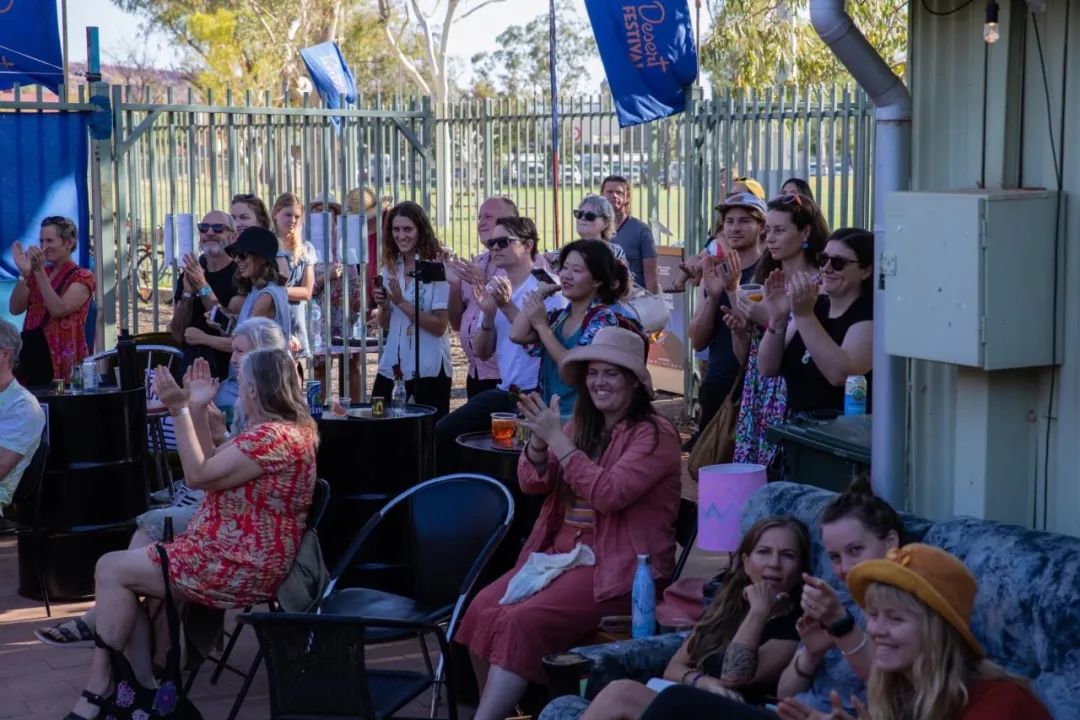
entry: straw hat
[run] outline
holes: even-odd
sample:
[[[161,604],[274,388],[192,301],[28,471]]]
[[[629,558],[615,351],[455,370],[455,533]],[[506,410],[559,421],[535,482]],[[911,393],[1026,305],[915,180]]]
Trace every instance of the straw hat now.
[[[584,372],[589,361],[599,361],[622,367],[634,373],[646,390],[650,398],[655,397],[650,374],[645,364],[646,344],[641,335],[633,331],[619,327],[604,327],[598,331],[590,345],[575,347],[565,354],[559,365],[560,376],[569,385],[574,386]]]
[[[867,589],[871,583],[883,583],[910,593],[935,611],[958,632],[979,659],[985,657],[985,651],[970,629],[970,621],[977,589],[977,580],[963,563],[953,555],[937,547],[919,543],[914,543],[889,551],[885,559],[865,561],[855,566],[848,575],[848,586],[855,601],[865,609]]]
[[[739,192],[730,195],[715,206],[715,209],[722,212],[732,208],[743,208],[757,211],[761,216],[765,216],[768,210],[766,204],[762,199],[750,192]]]

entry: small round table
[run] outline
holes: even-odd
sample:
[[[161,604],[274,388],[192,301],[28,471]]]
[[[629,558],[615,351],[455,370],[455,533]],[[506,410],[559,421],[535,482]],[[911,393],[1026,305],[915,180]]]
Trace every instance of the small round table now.
[[[522,493],[518,482],[517,467],[524,445],[515,439],[507,445],[495,442],[489,431],[461,434],[456,440],[460,461],[460,469],[464,472],[474,472],[492,477],[503,483],[511,493],[515,506],[514,518],[508,534],[488,565],[485,576],[490,581],[512,568],[537,519],[545,496]]]
[[[405,490],[431,478],[434,472],[434,440],[435,408],[421,405],[408,405],[403,415],[390,417],[388,408],[386,417],[372,418],[370,404],[362,404],[350,409],[345,417],[336,416],[327,408],[317,423],[320,437],[317,459],[317,474],[331,485],[330,501],[319,534],[327,564],[333,567],[363,524],[391,499]],[[388,584],[383,589],[393,586],[404,567],[408,549],[403,538],[404,528],[392,521],[384,523],[377,541],[368,542],[368,546],[379,548],[379,557],[360,559],[359,570],[385,576]],[[364,577],[364,584],[369,587],[381,584],[379,578]]]

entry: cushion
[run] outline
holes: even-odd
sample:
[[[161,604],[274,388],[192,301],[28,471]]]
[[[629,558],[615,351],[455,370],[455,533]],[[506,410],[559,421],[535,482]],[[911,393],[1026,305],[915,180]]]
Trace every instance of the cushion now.
[[[1053,716],[1060,718],[1080,718],[1080,539],[967,517],[959,517],[936,523],[923,540],[958,556],[977,577],[979,585],[972,621],[973,631],[985,648],[990,658],[1012,672],[1032,679],[1033,688],[1048,706]]]

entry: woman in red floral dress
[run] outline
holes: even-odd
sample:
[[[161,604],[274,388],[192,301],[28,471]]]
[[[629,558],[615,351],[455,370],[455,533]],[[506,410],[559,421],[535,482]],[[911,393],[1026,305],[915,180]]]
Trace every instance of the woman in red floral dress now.
[[[246,430],[215,450],[204,414],[196,409],[213,396],[214,386],[179,388],[164,367],[155,372],[155,390],[174,418],[177,445],[188,486],[207,491],[201,507],[183,534],[167,545],[171,588],[180,599],[218,608],[241,607],[271,598],[289,571],[299,548],[314,490],[318,432],[310,417],[293,360],[285,350],[260,350],[244,356],[238,377],[238,402],[249,421]],[[96,623],[98,635],[112,648],[128,648],[128,658],[139,682],[150,687],[154,682],[150,660],[149,619],[139,606],[138,596],[163,598],[164,588],[156,546],[109,553],[99,560],[96,571]],[[95,654],[87,687],[67,720],[98,717],[101,711],[93,697],[107,696],[113,685],[107,651],[98,648]]]
[[[32,246],[23,251],[19,242],[13,243],[13,258],[21,274],[9,300],[9,311],[13,314],[25,313],[23,336],[24,342],[17,374],[25,386],[46,386],[55,377],[69,378],[72,369],[90,354],[85,333],[86,321],[95,285],[93,273],[71,260],[77,244],[78,234],[75,223],[65,217],[49,216],[42,221],[39,238],[40,246]]]

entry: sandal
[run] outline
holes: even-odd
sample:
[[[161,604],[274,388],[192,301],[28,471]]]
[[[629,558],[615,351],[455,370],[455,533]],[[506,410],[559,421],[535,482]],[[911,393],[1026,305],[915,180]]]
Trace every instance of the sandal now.
[[[34,635],[41,643],[54,647],[73,648],[92,648],[94,644],[94,633],[81,618],[75,618],[48,627],[35,630]],[[69,627],[74,624],[74,631]]]
[[[83,690],[81,694],[83,698],[99,708],[99,712],[94,719],[86,718],[73,712],[68,713],[62,720],[95,720],[101,717],[106,708],[110,704],[108,699],[86,690]]]

